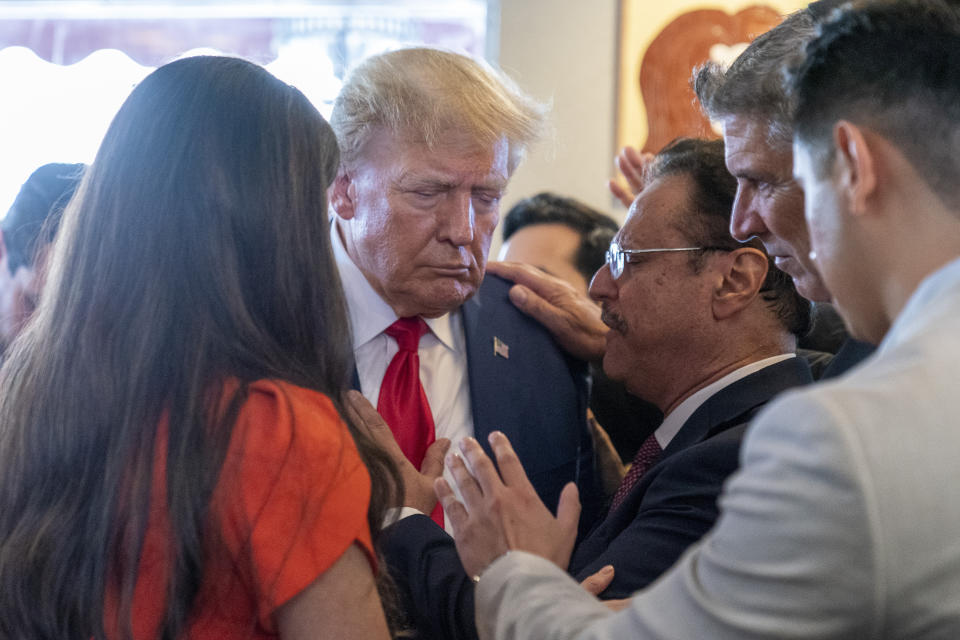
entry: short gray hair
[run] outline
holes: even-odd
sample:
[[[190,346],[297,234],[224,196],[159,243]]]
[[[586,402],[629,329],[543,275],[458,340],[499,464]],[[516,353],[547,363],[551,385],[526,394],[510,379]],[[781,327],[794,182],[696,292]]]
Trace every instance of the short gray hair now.
[[[703,109],[711,120],[720,120],[732,116],[745,116],[759,120],[768,125],[771,135],[788,144],[792,141],[792,120],[794,101],[786,90],[783,73],[786,66],[791,63],[815,34],[818,22],[832,9],[843,4],[844,0],[821,0],[793,13],[771,30],[757,37],[727,69],[716,63],[709,62],[695,69],[692,78],[693,87]]]
[[[382,127],[432,147],[442,144],[452,131],[464,133],[479,145],[486,146],[506,137],[509,147],[508,171],[512,172],[520,163],[527,147],[539,138],[544,128],[547,108],[522,92],[512,80],[486,63],[464,55],[433,48],[415,47],[392,51],[367,58],[349,75],[335,102],[330,122],[337,136],[344,165],[353,165],[376,128]]]

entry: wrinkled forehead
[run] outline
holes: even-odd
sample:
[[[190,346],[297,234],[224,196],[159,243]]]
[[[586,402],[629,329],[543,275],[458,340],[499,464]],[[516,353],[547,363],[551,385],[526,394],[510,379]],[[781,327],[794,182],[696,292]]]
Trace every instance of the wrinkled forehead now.
[[[731,173],[736,176],[754,172],[761,172],[790,176],[792,171],[792,139],[783,136],[779,129],[762,119],[745,116],[730,116],[722,120],[726,164]]]
[[[667,175],[657,178],[644,187],[631,206],[625,221],[614,239],[626,248],[642,245],[650,245],[651,242],[666,243],[683,240],[683,221],[690,204],[691,179],[685,174],[680,173]]]
[[[436,132],[425,132],[415,127],[407,127],[397,130],[381,124],[370,127],[363,138],[363,144],[358,150],[354,164],[367,163],[385,159],[380,156],[385,141],[396,149],[426,156],[432,155],[450,157],[454,156],[491,157],[491,165],[503,168],[502,172],[506,178],[510,177],[517,164],[516,152],[505,135],[483,135],[456,128],[446,128]]]

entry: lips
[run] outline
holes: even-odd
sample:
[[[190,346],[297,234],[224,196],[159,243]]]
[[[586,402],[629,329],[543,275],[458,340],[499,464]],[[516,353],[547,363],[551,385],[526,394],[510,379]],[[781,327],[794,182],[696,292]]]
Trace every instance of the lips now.
[[[447,275],[452,276],[468,274],[471,268],[467,265],[456,264],[458,265],[437,265],[430,267],[436,272],[442,275]]]

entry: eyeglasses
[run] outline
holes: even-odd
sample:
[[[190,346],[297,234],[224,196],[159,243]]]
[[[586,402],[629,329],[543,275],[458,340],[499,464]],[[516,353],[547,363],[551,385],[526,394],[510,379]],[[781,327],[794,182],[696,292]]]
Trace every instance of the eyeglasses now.
[[[703,251],[719,250],[720,251],[728,251],[729,249],[718,247],[693,247],[671,248],[643,249],[624,249],[616,242],[611,242],[610,246],[606,253],[606,262],[614,279],[618,279],[622,274],[627,263],[636,261],[630,258],[634,255],[676,252]]]

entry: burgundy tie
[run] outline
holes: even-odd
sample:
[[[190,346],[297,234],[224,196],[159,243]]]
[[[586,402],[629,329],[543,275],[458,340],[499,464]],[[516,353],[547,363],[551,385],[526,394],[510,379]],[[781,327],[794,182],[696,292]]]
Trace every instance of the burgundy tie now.
[[[377,409],[389,426],[403,453],[414,466],[420,469],[427,449],[435,440],[435,425],[426,395],[420,381],[418,348],[420,339],[429,329],[420,316],[399,318],[384,332],[396,340],[399,350],[388,365],[380,388]],[[443,511],[438,503],[430,517],[443,527]]]
[[[640,480],[643,475],[661,456],[663,451],[652,433],[644,442],[634,457],[632,465],[614,495],[609,512],[612,513],[621,505],[623,501]]]

